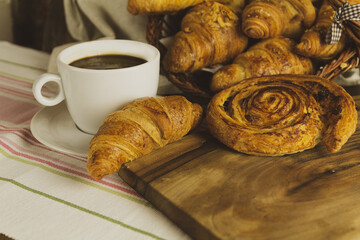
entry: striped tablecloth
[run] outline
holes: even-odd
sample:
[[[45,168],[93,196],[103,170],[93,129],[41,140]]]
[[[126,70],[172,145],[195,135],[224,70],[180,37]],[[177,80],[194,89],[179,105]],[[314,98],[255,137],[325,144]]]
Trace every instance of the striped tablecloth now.
[[[33,137],[30,128],[31,119],[42,107],[35,100],[31,90],[33,81],[46,71],[49,58],[49,54],[0,41],[0,237],[4,235],[17,240],[46,239],[190,239],[185,234],[131,188],[116,174],[106,177],[100,181],[96,181],[90,178],[86,170],[86,158],[63,153],[52,149],[42,144]]]

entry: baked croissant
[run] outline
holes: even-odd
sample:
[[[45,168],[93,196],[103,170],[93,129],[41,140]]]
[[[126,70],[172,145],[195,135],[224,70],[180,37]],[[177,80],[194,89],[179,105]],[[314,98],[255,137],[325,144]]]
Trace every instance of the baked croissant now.
[[[169,48],[164,58],[163,64],[166,71],[175,73],[184,72],[193,72],[204,67],[232,60],[236,56],[246,48],[249,39],[241,32],[238,16],[224,5],[216,2],[204,2],[194,7],[186,14],[182,20],[181,27],[182,30],[175,35],[173,43]]]
[[[300,43],[296,45],[295,50],[298,54],[315,59],[322,60],[328,60],[332,59],[337,55],[345,48],[346,42],[346,36],[347,35],[343,34],[338,42],[334,44],[327,44],[325,40],[326,35],[332,24],[332,19],[335,15],[335,11],[332,7],[327,0],[324,0],[319,10],[317,19],[315,25],[309,29],[305,31],[301,38]]]
[[[281,35],[292,38],[300,37],[304,30],[310,27],[314,23],[316,16],[316,11],[311,0],[252,0],[244,8],[242,16],[242,30],[248,37],[257,39],[268,38]]]
[[[233,11],[238,12],[240,13],[243,8],[244,8],[245,4],[245,0],[218,0],[216,1],[222,3],[232,9]]]
[[[141,14],[160,14],[176,12],[198,4],[206,0],[128,0],[127,8],[130,13],[134,15]],[[245,0],[217,0],[217,2],[221,2],[234,8],[234,9],[243,8],[244,4],[245,4]]]
[[[114,173],[118,171],[123,163],[127,162],[151,152],[171,142],[173,142],[181,138],[200,123],[203,111],[200,105],[189,102],[185,97],[179,96],[166,96],[168,97],[148,98],[144,98],[136,100],[126,105],[120,110],[111,114],[107,117],[90,143],[88,157],[87,170],[91,177],[95,179],[100,179],[106,175]]]
[[[254,78],[242,81],[235,85],[216,94],[208,105],[206,120],[212,135],[229,147],[237,151],[249,154],[274,156],[295,153],[309,149],[322,142],[330,153],[339,151],[356,129],[357,121],[357,112],[354,100],[342,87],[334,83],[313,75],[278,75]]]
[[[134,15],[141,14],[159,14],[163,13],[174,12],[185,9],[188,7],[193,6],[200,3],[204,1],[205,0],[128,0],[127,10],[132,14]]]
[[[268,75],[285,74],[311,74],[315,71],[312,62],[309,58],[303,57],[294,53],[293,49],[296,43],[292,40],[281,36],[263,40],[249,48],[247,51],[240,54],[236,57],[232,64],[226,65],[219,69],[213,76],[211,80],[210,87],[211,91],[216,92],[235,84],[243,79]]]

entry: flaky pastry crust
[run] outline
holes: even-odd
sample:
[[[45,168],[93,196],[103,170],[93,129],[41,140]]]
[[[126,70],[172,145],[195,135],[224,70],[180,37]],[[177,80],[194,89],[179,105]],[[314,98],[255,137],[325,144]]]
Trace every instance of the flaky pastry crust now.
[[[184,17],[181,24],[181,31],[176,34],[173,41],[164,57],[164,69],[169,72],[177,73],[182,72],[193,72],[202,68],[233,60],[233,58],[243,51],[246,47],[248,43],[248,38],[240,31],[240,22],[237,15],[228,7],[222,4],[215,2],[204,2],[192,8]]]
[[[269,75],[288,74],[313,74],[314,70],[313,64],[310,58],[304,57],[295,53],[294,52],[295,41],[289,38],[279,36],[272,38],[262,40],[248,49],[244,52],[239,54],[232,63],[224,66],[217,71],[211,79],[210,88],[213,92],[217,92],[221,90],[237,83],[244,79]]]
[[[100,179],[106,175],[114,173],[118,171],[123,163],[127,162],[151,152],[170,143],[180,139],[199,124],[201,120],[203,111],[202,107],[198,104],[190,103],[184,96],[176,96],[138,99],[126,105],[120,110],[111,114],[106,118],[96,134],[91,141],[89,147],[87,170],[90,175],[95,179]]]
[[[279,36],[284,36],[292,38],[296,38],[300,36],[306,28],[309,28],[314,22],[316,18],[316,11],[311,0],[250,0],[243,10],[242,19],[242,29],[245,34],[251,38],[261,39]]]
[[[335,13],[335,11],[332,7],[327,0],[324,0],[319,10],[315,24],[311,28],[307,29],[301,37],[300,42],[295,46],[295,50],[298,54],[315,59],[322,60],[328,60],[332,59],[340,53],[345,47],[347,40],[347,38],[345,34],[342,35],[340,39],[337,43],[331,45],[326,43],[326,35],[331,27]],[[360,3],[360,1],[357,2]]]
[[[130,13],[134,15],[141,14],[165,14],[170,13],[177,12],[196,5],[205,1],[213,1],[212,0],[128,0],[127,8]],[[237,12],[243,8],[245,4],[245,0],[215,0],[213,0],[222,3],[228,6]]]
[[[277,75],[273,76],[260,77],[244,80],[237,84],[216,94],[208,105],[206,118],[209,129],[213,136],[234,150],[248,154],[272,156],[278,155],[291,154],[315,147],[321,141],[331,153],[339,151],[356,129],[357,121],[357,113],[354,100],[341,86],[316,76],[306,75]]]

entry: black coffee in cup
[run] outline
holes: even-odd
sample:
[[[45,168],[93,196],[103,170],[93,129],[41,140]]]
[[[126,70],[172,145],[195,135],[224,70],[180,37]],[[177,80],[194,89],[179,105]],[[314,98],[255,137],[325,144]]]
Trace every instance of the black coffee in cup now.
[[[110,54],[108,55],[104,55],[92,56],[79,59],[72,62],[69,65],[80,68],[92,69],[96,70],[100,70],[117,69],[131,67],[139,65],[144,63],[147,62],[146,60],[138,57],[126,55]]]

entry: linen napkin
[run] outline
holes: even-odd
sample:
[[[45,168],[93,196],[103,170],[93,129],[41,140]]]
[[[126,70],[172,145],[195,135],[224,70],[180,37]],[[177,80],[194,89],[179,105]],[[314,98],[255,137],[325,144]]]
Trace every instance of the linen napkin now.
[[[100,181],[96,181],[90,178],[86,170],[86,158],[64,153],[53,149],[39,142],[32,134],[30,125],[33,115],[44,108],[37,103],[32,94],[32,82],[47,70],[47,65],[50,58],[49,54],[15,45],[7,42],[0,42],[0,214],[0,233],[16,240],[49,239],[188,239],[190,238],[122,180],[117,174],[110,175]]]

